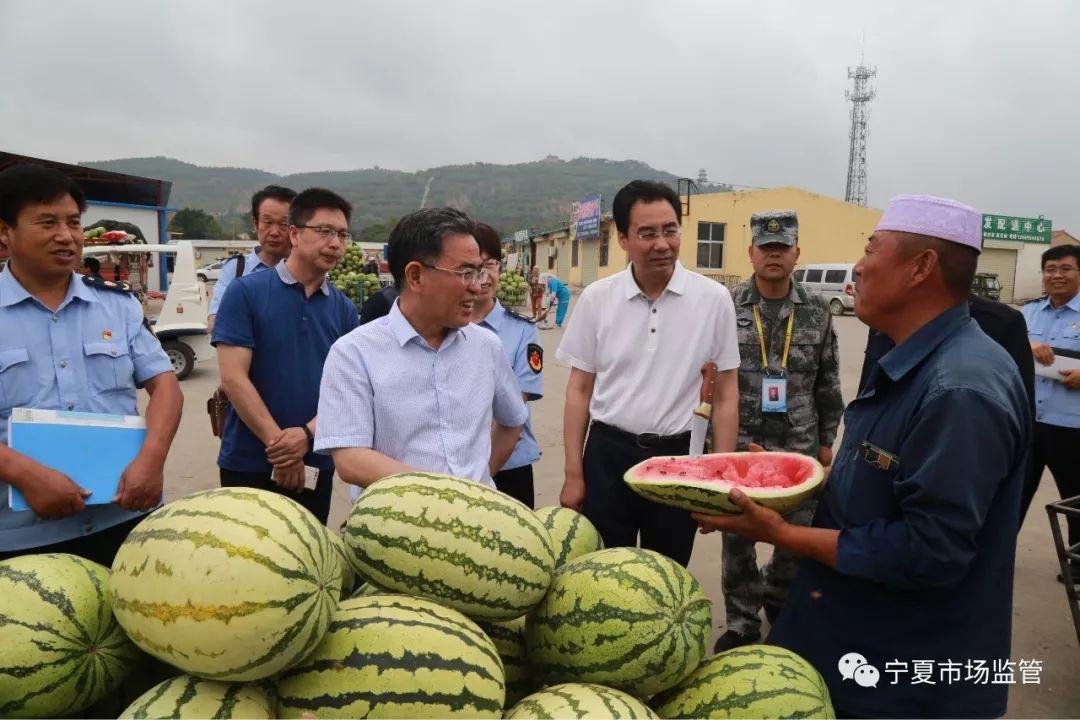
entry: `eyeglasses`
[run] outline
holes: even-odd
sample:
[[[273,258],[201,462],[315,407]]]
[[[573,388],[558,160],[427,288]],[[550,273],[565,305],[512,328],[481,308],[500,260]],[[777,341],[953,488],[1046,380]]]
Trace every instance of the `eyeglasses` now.
[[[1050,276],[1057,274],[1062,275],[1067,275],[1078,272],[1079,268],[1072,266],[1051,266],[1043,268],[1042,273],[1043,275]]]
[[[489,269],[497,269],[500,265],[500,261],[493,258],[491,258],[482,262],[483,267]]]
[[[420,263],[425,267],[457,275],[462,282],[467,286],[476,283],[481,283],[486,279],[490,277],[486,268],[468,268],[461,270],[454,270],[424,263]]]
[[[669,226],[660,230],[651,227],[641,228],[637,231],[637,239],[643,241],[650,242],[658,239],[662,235],[665,240],[674,240],[679,238],[681,234],[681,228],[678,226]]]
[[[317,232],[324,241],[339,237],[343,243],[347,244],[351,242],[353,237],[351,233],[345,230],[340,231],[330,227],[322,226],[299,225],[295,226],[299,228],[311,229]]]

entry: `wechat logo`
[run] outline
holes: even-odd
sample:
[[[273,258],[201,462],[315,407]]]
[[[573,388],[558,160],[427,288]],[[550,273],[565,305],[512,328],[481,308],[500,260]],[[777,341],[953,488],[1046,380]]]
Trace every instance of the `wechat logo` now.
[[[852,680],[861,687],[876,687],[880,679],[880,674],[877,668],[869,664],[866,658],[858,653],[847,653],[839,659],[838,669],[844,681]]]

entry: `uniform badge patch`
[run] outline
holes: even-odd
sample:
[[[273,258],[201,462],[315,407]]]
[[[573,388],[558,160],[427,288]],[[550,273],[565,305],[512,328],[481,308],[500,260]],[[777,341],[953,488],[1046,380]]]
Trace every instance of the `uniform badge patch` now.
[[[101,290],[107,290],[117,292],[132,293],[132,287],[127,281],[116,281],[106,280],[97,276],[87,275],[81,277],[84,284],[90,287]]]
[[[767,224],[767,231],[770,233],[776,233],[780,232],[780,223],[775,219],[770,219]]]
[[[541,373],[543,369],[543,350],[540,345],[533,343],[529,343],[527,347],[527,356],[530,369],[537,374]]]
[[[112,338],[112,334],[110,330],[106,329],[102,332],[102,339],[107,340],[111,340]]]
[[[873,466],[884,471],[889,471],[899,467],[899,460],[895,455],[884,450],[868,442],[862,442],[858,453],[860,457]]]
[[[748,318],[737,318],[737,325],[740,327],[747,327],[751,325],[751,320]]]

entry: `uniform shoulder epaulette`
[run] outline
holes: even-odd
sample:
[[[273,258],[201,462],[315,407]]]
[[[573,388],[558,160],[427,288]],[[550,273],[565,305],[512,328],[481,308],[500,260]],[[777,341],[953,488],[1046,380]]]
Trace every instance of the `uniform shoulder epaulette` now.
[[[127,293],[129,294],[133,292],[132,286],[127,281],[114,281],[91,275],[85,275],[83,279],[84,284],[88,286],[96,289]]]
[[[529,317],[527,317],[519,313],[504,306],[505,311],[506,310],[507,314],[521,321],[532,324],[533,320]]]

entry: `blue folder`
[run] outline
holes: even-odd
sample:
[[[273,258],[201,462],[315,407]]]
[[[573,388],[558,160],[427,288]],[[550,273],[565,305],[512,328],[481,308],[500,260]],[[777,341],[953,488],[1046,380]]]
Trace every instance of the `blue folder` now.
[[[121,474],[139,452],[146,436],[145,421],[141,417],[16,408],[9,417],[8,444],[10,448],[70,477],[74,482],[93,493],[87,500],[86,504],[108,504],[115,497]],[[9,485],[9,506],[13,511],[30,510],[22,494]]]

